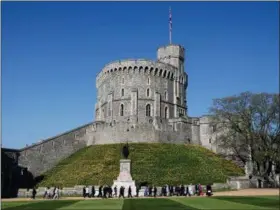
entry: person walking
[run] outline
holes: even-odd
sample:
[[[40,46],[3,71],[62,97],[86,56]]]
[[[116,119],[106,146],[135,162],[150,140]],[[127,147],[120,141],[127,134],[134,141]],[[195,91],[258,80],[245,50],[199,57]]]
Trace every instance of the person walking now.
[[[157,195],[157,188],[158,187],[154,186],[154,197],[158,196]]]
[[[37,192],[35,188],[36,187],[33,187],[32,194],[32,199],[35,199]]]
[[[124,198],[124,187],[122,186],[120,187],[119,198],[122,197]]]
[[[89,188],[90,187],[86,186],[85,191],[85,197],[88,197],[89,199]]]
[[[129,186],[128,191],[128,198],[132,198],[132,193],[131,186]]]
[[[95,195],[95,188],[96,187],[92,186],[91,198],[92,196],[94,199]]]
[[[54,191],[54,195],[53,199],[58,199],[59,197],[59,188],[57,186]]]
[[[117,186],[115,186],[114,189],[114,197],[117,197]]]

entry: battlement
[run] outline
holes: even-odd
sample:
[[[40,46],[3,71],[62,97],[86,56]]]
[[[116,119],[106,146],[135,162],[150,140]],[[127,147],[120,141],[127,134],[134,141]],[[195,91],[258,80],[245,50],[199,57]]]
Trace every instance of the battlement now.
[[[185,54],[185,50],[182,46],[178,45],[169,45],[162,47],[158,48],[157,53],[157,59],[162,62],[175,66],[179,71],[178,73],[181,74],[185,71],[182,69],[184,61]]]
[[[167,64],[159,61],[155,61],[148,59],[125,59],[121,60],[118,60],[107,63],[104,67],[97,75],[96,79],[100,78],[105,72],[111,72],[115,71],[115,69],[119,70],[119,67],[129,66],[133,66],[132,67],[141,65],[144,66],[156,65],[156,63],[165,65],[166,66],[165,68],[169,67],[171,70],[175,71],[176,69],[177,68],[171,65],[172,64]]]
[[[159,61],[157,62],[149,60],[141,59],[137,59],[139,60],[126,60],[113,62],[106,65],[96,78],[96,86],[98,87],[106,78],[112,74],[134,73],[152,75],[150,76],[155,76],[177,81],[180,83],[185,84],[187,79],[187,75],[183,76],[175,77],[175,75],[177,68],[171,65],[172,64],[167,64]]]
[[[180,45],[165,45],[167,46],[159,47],[157,51],[157,56],[158,60],[161,60],[167,57],[171,57],[180,58],[182,60],[184,60],[185,54],[185,49]]]

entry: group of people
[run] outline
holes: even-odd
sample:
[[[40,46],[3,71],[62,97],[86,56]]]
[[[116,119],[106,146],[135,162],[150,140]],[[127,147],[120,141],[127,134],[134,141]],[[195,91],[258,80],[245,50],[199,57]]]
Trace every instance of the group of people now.
[[[43,198],[48,199],[58,199],[59,197],[59,187],[54,187],[54,189],[52,190],[48,187],[46,188],[45,189],[45,190]]]
[[[194,185],[190,184],[191,185],[183,186],[185,185],[175,186],[171,186],[165,185],[161,187],[161,191],[159,195],[162,196],[193,196],[191,195],[203,196],[204,194],[203,189],[201,184]],[[151,197],[152,196],[156,197],[158,194],[157,192],[158,188],[154,186],[149,186],[145,188],[144,195],[145,196]],[[210,184],[209,183],[206,187],[206,194],[207,196],[211,196],[213,195],[212,188]]]
[[[147,186],[144,191],[144,196],[149,197],[156,197],[157,195],[162,196],[194,196],[192,195],[202,196],[204,195],[203,188],[201,184],[191,185],[193,184],[191,184],[186,186],[182,185],[178,186],[171,186],[165,185],[161,187],[160,193],[158,193],[158,188],[154,186]],[[112,188],[111,186],[106,185],[104,186],[99,186],[98,193],[96,197],[105,198],[122,197],[124,198],[125,187],[121,186],[119,190],[119,195],[117,192],[117,187]],[[95,197],[96,191],[94,186],[92,186],[91,191],[90,193],[90,187],[86,186],[83,189],[83,196],[84,198],[89,197]],[[206,186],[206,190],[205,194],[208,196],[212,196],[213,195],[212,188],[210,184],[209,184],[207,185]],[[127,197],[133,197],[132,194],[132,190],[130,185],[128,188],[128,193]],[[139,197],[140,186],[139,185],[136,189],[136,197]]]
[[[204,195],[203,188],[201,184],[194,185],[190,184],[191,185],[170,186],[166,185],[162,186],[158,194],[158,188],[154,186],[147,186],[144,191],[144,196],[149,197],[157,197],[157,195],[162,196],[194,196],[192,195],[202,196]],[[103,186],[101,185],[98,190],[98,194],[96,197],[101,198],[111,198],[115,197],[124,198],[125,196],[125,187],[121,186],[117,194],[117,186],[112,187],[107,185]],[[53,191],[49,187],[45,188],[45,192],[43,197],[46,199],[58,199],[60,191],[58,187],[54,187]],[[83,197],[86,198],[95,197],[96,192],[95,188],[93,185],[90,190],[89,186],[85,186],[83,189]],[[212,188],[209,183],[206,187],[206,192],[204,193],[208,196],[213,196]],[[127,197],[132,199],[132,189],[130,185],[128,188],[128,193]],[[140,186],[136,186],[136,197],[139,197]],[[32,193],[32,197],[34,200],[37,192],[35,188],[33,188]]]
[[[103,186],[101,185],[98,190],[98,194],[96,197],[103,198],[110,198],[117,197],[117,189],[116,185],[113,189],[112,187],[107,185]],[[90,191],[90,188],[87,186],[86,185],[83,189],[83,196],[84,198],[89,197],[87,198],[93,197],[91,198],[95,197],[95,196],[96,192],[95,188],[93,185]],[[124,195],[125,187],[121,186],[119,190],[119,198],[122,197],[124,198]],[[132,197],[132,190],[130,186],[129,185],[128,192],[128,197]]]

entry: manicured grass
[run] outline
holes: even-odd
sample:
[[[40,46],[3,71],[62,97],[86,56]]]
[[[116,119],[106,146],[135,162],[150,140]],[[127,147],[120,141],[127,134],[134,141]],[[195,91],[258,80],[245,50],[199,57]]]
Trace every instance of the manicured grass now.
[[[244,171],[232,162],[224,159],[209,150],[199,146],[191,145],[161,144],[148,144],[143,143],[139,144],[130,144],[130,157],[132,161],[132,173],[133,179],[137,182],[147,182],[151,184],[158,185],[171,184],[175,185],[179,184],[196,183],[206,184],[214,182],[225,182],[228,176],[236,176],[243,175]],[[109,145],[97,145],[84,148],[62,161],[56,166],[45,174],[45,178],[38,186],[52,186],[71,187],[75,185],[97,185],[112,184],[113,180],[116,179],[119,173],[119,161],[121,158],[121,144],[113,144]]]
[[[250,210],[257,209],[262,210],[269,209],[274,210],[279,209],[279,197],[275,196],[275,197],[228,197],[213,197],[209,198],[205,197],[183,198],[182,197],[162,198],[121,199],[90,200],[79,200],[81,201],[60,200],[20,202],[2,202],[2,208],[6,210],[32,210],[37,210],[41,209],[45,210],[66,209],[72,210],[76,209],[101,210],[182,210],[219,209],[237,210],[250,209]]]

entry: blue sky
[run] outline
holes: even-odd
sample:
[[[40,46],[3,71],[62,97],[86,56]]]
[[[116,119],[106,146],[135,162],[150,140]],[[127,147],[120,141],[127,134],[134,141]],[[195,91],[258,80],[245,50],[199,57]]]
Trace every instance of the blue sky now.
[[[173,42],[183,45],[186,50],[186,58],[185,69],[189,76],[188,98],[189,116],[198,116],[206,114],[212,103],[212,99],[237,94],[244,91],[261,92],[278,92],[279,68],[278,58],[279,54],[279,2],[119,2],[2,2],[2,143],[4,147],[18,148],[61,133],[94,120],[94,104],[96,100],[95,75],[108,63],[115,60],[129,58],[142,58],[155,59],[157,47],[168,44],[168,8],[172,6],[173,24]]]

